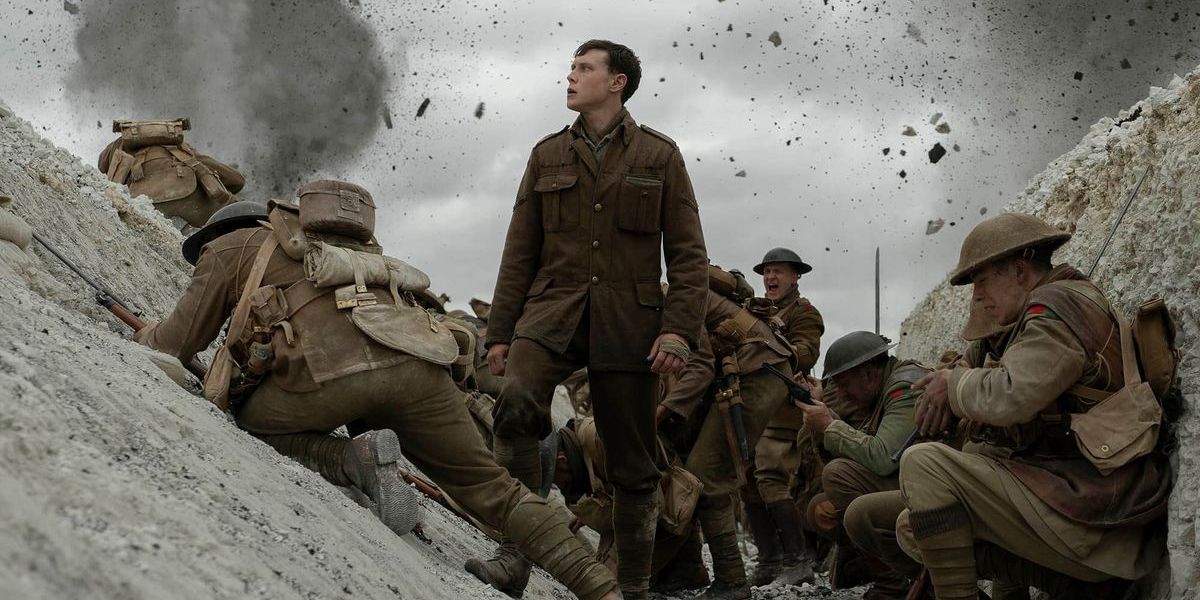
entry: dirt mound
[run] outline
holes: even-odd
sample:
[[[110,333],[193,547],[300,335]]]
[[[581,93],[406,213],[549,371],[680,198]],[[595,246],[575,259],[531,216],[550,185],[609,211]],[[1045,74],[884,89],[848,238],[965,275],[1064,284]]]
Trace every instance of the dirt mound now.
[[[468,555],[490,552],[495,544],[439,507],[425,503],[424,541],[413,535],[396,537],[372,515],[314,474],[237,429],[205,401],[180,388],[151,363],[142,347],[127,340],[128,328],[94,303],[92,291],[35,242],[24,250],[0,240],[0,487],[0,598],[333,598],[504,598],[460,569]],[[79,266],[148,318],[164,317],[187,284],[190,269],[179,253],[180,236],[145,198],[130,199],[124,187],[109,184],[93,167],[49,143],[0,103],[0,195],[12,197],[11,209]],[[569,597],[564,589],[539,572],[531,584],[530,598]]]

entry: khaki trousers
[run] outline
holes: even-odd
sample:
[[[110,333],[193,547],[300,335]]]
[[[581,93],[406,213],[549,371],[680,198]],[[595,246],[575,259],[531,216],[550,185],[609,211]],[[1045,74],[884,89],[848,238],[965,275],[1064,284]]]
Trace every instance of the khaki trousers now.
[[[704,496],[723,496],[737,489],[737,472],[726,435],[724,418],[715,403],[705,417],[696,441],[683,467],[696,476],[704,486],[703,492]],[[765,371],[757,371],[740,377],[739,383],[743,402],[742,409],[747,441],[751,449],[755,447],[773,414],[787,397],[786,385]]]
[[[304,393],[287,392],[278,387],[270,376],[252,393],[237,417],[238,424],[249,432],[257,434],[283,434],[310,431],[329,432],[347,423],[358,423],[369,429],[391,429],[398,435],[405,456],[447,494],[487,525],[501,530],[508,515],[529,492],[496,463],[480,437],[464,404],[464,393],[455,386],[445,368],[413,358],[390,367],[356,373],[340,378],[315,391]]]
[[[1085,582],[1100,582],[1120,574],[1103,572],[1085,563],[1099,560],[1115,565],[1117,561],[1109,560],[1109,552],[1138,556],[1142,540],[1140,531],[1110,530],[1086,558],[1074,554],[1054,532],[1045,532],[1058,543],[1052,545],[1031,523],[1026,514],[1036,514],[1037,508],[1020,492],[1024,485],[992,459],[978,454],[965,453],[936,442],[915,445],[905,453],[901,462],[901,487],[910,509],[901,513],[896,523],[897,540],[901,548],[915,560],[922,563],[922,540],[913,535],[912,513],[933,514],[952,506],[961,506],[965,522],[946,524],[958,526],[947,531],[965,528],[975,540],[989,542],[1011,553]],[[1124,565],[1132,575],[1134,565]]]
[[[767,428],[754,448],[754,478],[759,496],[765,504],[770,504],[774,502],[791,500],[790,479],[799,467],[800,457],[796,440],[798,432],[790,429]]]
[[[864,554],[877,559],[907,578],[915,578],[919,573],[921,566],[902,550],[896,540],[896,523],[899,516],[907,507],[899,489],[862,495],[851,502],[843,514],[843,526],[848,537]]]
[[[822,491],[812,498],[802,516],[805,528],[835,540],[841,525],[843,514],[853,501],[863,495],[899,489],[898,476],[880,477],[859,463],[845,458],[837,458],[825,465],[822,474]]]

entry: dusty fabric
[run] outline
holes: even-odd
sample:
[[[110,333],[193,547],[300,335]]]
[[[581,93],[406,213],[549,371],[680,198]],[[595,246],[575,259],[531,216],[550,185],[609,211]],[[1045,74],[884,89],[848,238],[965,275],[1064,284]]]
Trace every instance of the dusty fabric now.
[[[705,496],[731,493],[737,486],[737,474],[725,432],[725,424],[720,411],[713,408],[705,416],[699,435],[683,467],[695,475],[703,483]],[[760,370],[740,377],[740,384],[743,403],[742,408],[747,440],[751,447],[755,446],[776,406],[784,401],[787,392],[783,383],[765,371]]]
[[[848,537],[860,551],[879,560],[895,571],[913,579],[918,573],[921,565],[917,563],[900,548],[896,540],[896,520],[906,508],[905,500],[898,489],[862,495],[852,501],[846,509],[843,518],[843,526]]]
[[[588,371],[596,427],[607,452],[607,479],[616,489],[645,494],[657,489],[665,461],[658,451],[654,414],[658,385],[657,377],[649,372]],[[586,362],[587,330],[584,322],[565,353],[557,353],[530,339],[516,339],[510,350],[506,377],[510,383],[519,380],[531,391],[521,402],[511,402],[503,394],[496,407],[496,436],[523,437],[541,439],[550,433],[549,410],[555,386]],[[510,428],[508,423],[511,418],[520,423]]]
[[[754,448],[753,475],[759,496],[766,503],[789,501],[791,497],[790,481],[800,464],[800,458],[794,431],[791,438],[779,439],[778,431],[789,431],[766,429]]]
[[[844,512],[853,501],[863,495],[898,489],[899,485],[897,476],[881,477],[860,464],[848,459],[835,459],[824,466],[821,477],[821,492],[814,495],[802,515],[806,529],[834,538],[840,526]]]
[[[794,288],[776,303],[778,309],[774,316],[780,319],[783,324],[782,332],[792,350],[796,367],[803,372],[809,373],[820,357],[820,339],[824,331],[823,319],[819,311],[805,298],[800,296],[798,288]],[[791,403],[787,403],[778,409],[777,413],[768,426],[768,435],[780,439],[791,437],[801,428],[803,421],[803,413]]]
[[[1171,485],[1170,472],[1161,455],[1153,454],[1129,463],[1104,477],[1082,454],[1062,426],[1056,429],[1043,416],[1087,411],[1088,403],[1067,391],[1076,384],[1113,392],[1124,386],[1117,328],[1109,305],[1097,288],[1070,266],[1063,265],[1048,273],[1030,295],[1026,308],[999,360],[976,369],[954,368],[949,379],[950,404],[955,414],[992,427],[983,430],[979,441],[1002,448],[1010,455],[1000,463],[1020,479],[1028,493],[1069,520],[1079,524],[1109,527],[1148,523],[1164,514]]]
[[[291,342],[278,332],[270,339],[274,357],[269,367],[275,386],[289,391],[306,392],[318,389],[322,382],[361,371],[392,366],[404,360],[409,356],[370,340],[341,312],[337,310],[331,296],[316,298],[301,306],[290,306],[296,312],[289,319],[295,339]],[[216,239],[206,245],[195,268],[189,287],[172,312],[141,343],[176,357],[185,362],[198,352],[204,350],[216,336],[240,296],[243,281],[249,272],[255,253],[272,232],[262,227],[237,230]],[[298,289],[312,286],[305,279],[302,263],[288,257],[280,247],[271,256],[262,283],[286,289],[296,284]],[[384,288],[372,288],[379,303],[392,303],[391,294]]]
[[[680,335],[695,349],[700,332],[707,281],[707,259],[696,201],[683,160],[675,144],[661,135],[640,127],[627,114],[613,132],[602,161],[598,161],[585,140],[579,120],[575,126],[548,137],[534,147],[518,191],[499,270],[486,343],[510,343],[516,339],[530,339],[557,353],[565,353],[582,319],[606,325],[594,328],[586,346],[589,372],[612,370],[649,372],[645,358],[658,334],[668,332]],[[659,283],[662,278],[661,263],[665,263],[669,290],[665,297]]]
[[[1099,581],[1112,577],[1135,579],[1149,572],[1156,564],[1163,551],[1163,540],[1152,533],[1151,528],[1135,527],[1100,529],[1075,524],[1036,498],[1018,478],[994,459],[981,455],[955,450],[939,443],[925,443],[912,447],[901,460],[901,488],[912,513],[932,511],[957,503],[967,512],[969,518],[968,532],[975,540],[989,542],[1015,554],[1084,581]],[[925,542],[908,527],[896,530],[903,547],[925,551]],[[904,521],[911,521],[911,515],[903,515]]]
[[[783,341],[776,337],[767,324],[755,319],[751,320],[749,331],[738,340],[721,340],[715,332],[721,324],[735,317],[744,310],[735,303],[711,291],[707,291],[705,296],[704,323],[705,336],[712,339],[700,341],[698,348],[661,403],[673,412],[684,417],[690,416],[703,401],[714,376],[719,376],[713,363],[721,358],[714,353],[714,347],[722,346],[735,357],[741,374],[745,375],[759,371],[764,363],[773,365],[786,371],[783,364],[789,361],[789,351]]]
[[[895,473],[898,464],[892,462],[891,456],[903,443],[915,428],[913,410],[921,392],[912,388],[912,384],[930,371],[911,361],[900,361],[893,357],[889,359],[883,377],[883,381],[873,415],[864,427],[856,428],[845,421],[839,419],[830,424],[823,433],[822,442],[823,448],[835,457],[850,459],[865,466],[878,476],[888,476]]]

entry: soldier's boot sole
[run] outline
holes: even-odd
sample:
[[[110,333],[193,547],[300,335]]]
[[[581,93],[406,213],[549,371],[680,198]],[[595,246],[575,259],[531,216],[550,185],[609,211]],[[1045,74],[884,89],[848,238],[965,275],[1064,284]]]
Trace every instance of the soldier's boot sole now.
[[[374,430],[353,438],[351,446],[353,456],[356,484],[375,504],[374,512],[386,526],[398,535],[405,535],[411,532],[419,521],[420,501],[415,490],[403,480],[398,463],[402,457],[399,440],[392,430]]]
[[[466,561],[463,568],[478,579],[507,595],[514,598],[521,598],[528,583],[531,571],[531,563],[521,555],[517,549],[506,542],[499,547],[495,556],[487,559],[472,558]]]
[[[750,585],[753,587],[759,587],[768,585],[775,581],[779,575],[780,566],[780,562],[776,561],[759,563],[756,567],[753,573],[749,578]]]
[[[740,584],[727,584],[719,582],[714,582],[711,586],[694,600],[750,600],[751,596],[750,586],[746,583]]]
[[[780,565],[777,576],[772,583],[774,585],[800,585],[804,583],[813,583],[815,580],[815,575],[811,564],[805,559],[798,557],[793,558],[789,557],[784,560]]]

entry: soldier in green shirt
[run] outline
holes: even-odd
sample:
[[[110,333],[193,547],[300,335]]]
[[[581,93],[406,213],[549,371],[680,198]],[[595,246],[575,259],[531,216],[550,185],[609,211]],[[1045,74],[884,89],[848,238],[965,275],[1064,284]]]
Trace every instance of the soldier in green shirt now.
[[[821,474],[823,490],[811,500],[803,517],[806,528],[849,546],[842,529],[842,515],[852,500],[865,494],[898,489],[898,467],[890,458],[914,430],[913,411],[921,392],[911,386],[931,370],[913,361],[902,361],[889,355],[888,350],[895,345],[886,338],[863,330],[844,335],[830,346],[824,362],[823,381],[834,383],[841,402],[863,409],[855,412],[866,416],[850,422],[843,420],[826,406],[823,387],[820,381],[810,377],[814,406],[802,405],[805,425],[828,459]],[[885,565],[864,556],[870,563],[872,573],[878,581],[896,574]]]

